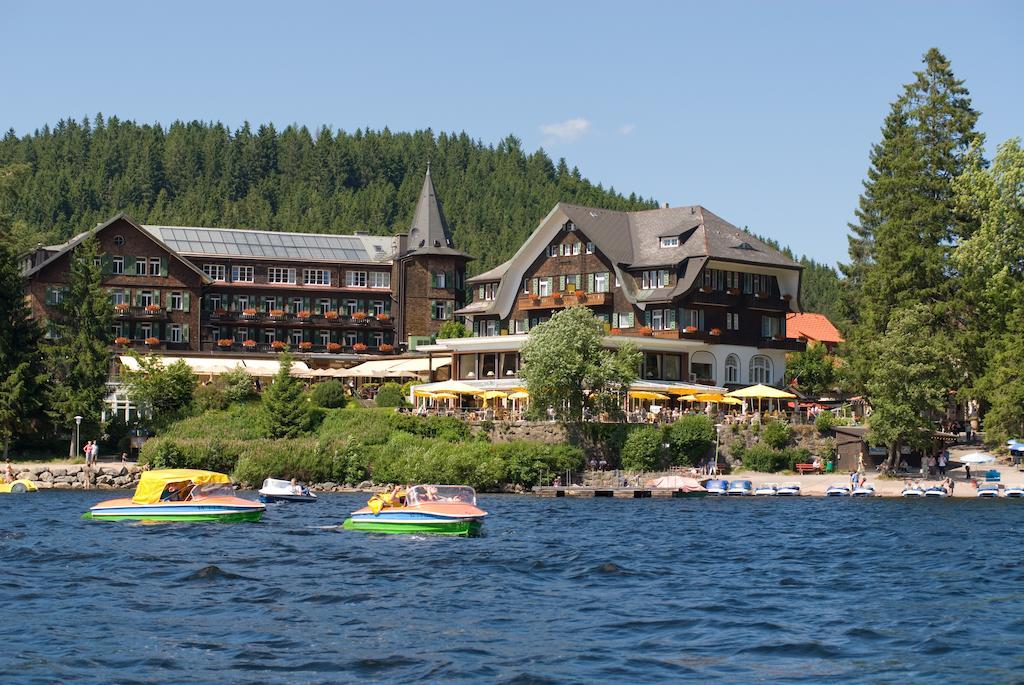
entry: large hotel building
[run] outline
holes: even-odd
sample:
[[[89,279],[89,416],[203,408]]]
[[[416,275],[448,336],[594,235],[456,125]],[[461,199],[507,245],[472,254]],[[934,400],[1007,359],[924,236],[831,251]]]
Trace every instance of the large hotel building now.
[[[324,363],[400,353],[449,357],[451,377],[469,382],[507,384],[518,376],[520,348],[531,329],[565,307],[584,304],[604,320],[610,348],[631,340],[643,353],[642,381],[727,387],[758,383],[778,385],[784,378],[786,352],[804,348],[803,340],[786,338],[786,314],[799,311],[801,265],[699,205],[628,213],[557,203],[512,258],[500,266],[467,279],[465,266],[472,258],[454,245],[428,170],[409,231],[392,237],[143,225],[122,214],[60,246],[41,247],[23,258],[33,311],[42,321],[64,295],[71,251],[89,235],[99,241],[105,287],[110,291],[118,346],[153,350],[169,356],[230,354],[241,358],[267,356],[286,345],[297,354]],[[473,337],[437,341],[439,326],[454,318],[466,322]]]

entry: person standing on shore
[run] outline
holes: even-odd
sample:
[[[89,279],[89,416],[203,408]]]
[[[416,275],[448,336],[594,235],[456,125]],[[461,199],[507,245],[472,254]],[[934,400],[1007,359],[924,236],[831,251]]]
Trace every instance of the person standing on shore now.
[[[7,457],[5,464],[5,472],[4,476],[5,482],[9,483],[13,483],[16,479],[11,460]]]
[[[971,479],[971,473],[970,466],[969,464],[965,464],[965,469],[966,477],[965,475],[966,480],[970,481]]]

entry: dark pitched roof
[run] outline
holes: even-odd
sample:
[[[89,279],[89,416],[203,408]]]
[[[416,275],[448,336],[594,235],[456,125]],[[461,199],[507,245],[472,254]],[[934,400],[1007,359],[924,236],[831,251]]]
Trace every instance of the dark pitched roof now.
[[[475,283],[495,281],[500,280],[508,269],[512,261],[510,258],[509,260],[489,270],[466,279],[466,283]]]
[[[454,247],[450,229],[445,218],[432,181],[429,166],[428,167],[416,206],[408,237],[408,255],[444,255],[470,257]]]

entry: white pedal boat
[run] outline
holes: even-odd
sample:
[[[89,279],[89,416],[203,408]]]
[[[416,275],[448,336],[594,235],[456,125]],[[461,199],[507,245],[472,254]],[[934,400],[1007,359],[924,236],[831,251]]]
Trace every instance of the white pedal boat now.
[[[1024,498],[1024,486],[1018,485],[1008,486],[1004,489],[1004,497]]]
[[[843,497],[850,496],[851,492],[850,486],[844,482],[837,482],[830,485],[826,490],[825,495],[831,497]]]
[[[949,493],[947,489],[943,486],[932,486],[925,489],[924,494],[925,497],[948,497]]]
[[[778,485],[775,483],[765,483],[756,487],[753,494],[756,496],[774,496],[778,494]]]
[[[776,496],[801,496],[801,485],[796,482],[782,483],[776,490]]]
[[[912,485],[914,486],[905,487],[901,493],[903,497],[925,497],[925,490],[920,487],[916,485]]]
[[[865,483],[863,486],[859,486],[852,491],[851,496],[856,497],[873,497],[877,494],[873,485],[869,483]]]
[[[730,496],[747,496],[752,495],[753,489],[751,481],[745,480],[738,480],[730,482],[730,484],[726,494]]]
[[[990,498],[999,498],[1001,495],[998,483],[982,483],[978,485],[977,497]]]
[[[722,479],[713,479],[705,482],[705,488],[710,495],[727,495],[729,485],[727,481]]]

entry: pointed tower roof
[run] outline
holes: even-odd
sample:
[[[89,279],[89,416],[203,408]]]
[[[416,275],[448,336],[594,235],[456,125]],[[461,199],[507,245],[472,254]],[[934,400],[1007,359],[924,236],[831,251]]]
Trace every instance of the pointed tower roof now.
[[[408,255],[445,255],[471,258],[470,256],[454,248],[450,230],[437,197],[428,164],[427,170],[415,210],[408,236]]]

